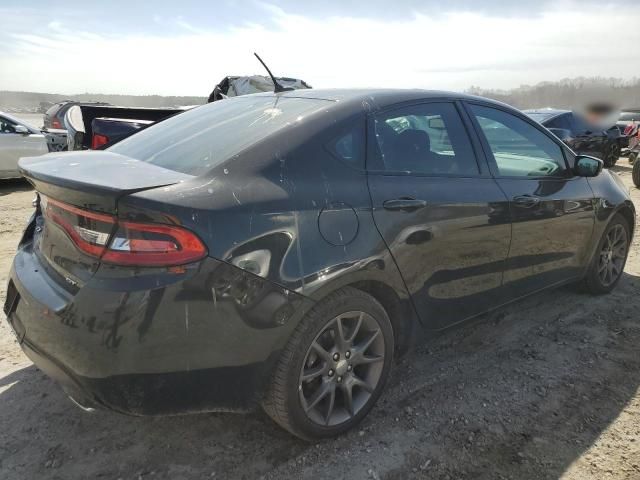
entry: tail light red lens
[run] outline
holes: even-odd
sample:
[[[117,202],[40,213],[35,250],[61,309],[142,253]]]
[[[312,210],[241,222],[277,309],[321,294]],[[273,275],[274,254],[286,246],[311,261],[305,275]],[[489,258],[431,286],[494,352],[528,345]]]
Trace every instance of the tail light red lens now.
[[[100,258],[106,248],[109,238],[115,227],[116,221],[115,216],[84,210],[40,195],[40,200],[43,213],[46,218],[59,226],[80,250],[89,255]]]
[[[109,141],[109,137],[104,135],[98,134],[93,134],[92,136],[91,149],[97,149],[102,146],[108,143]]]
[[[45,218],[62,228],[78,249],[91,256],[96,257],[107,263],[130,266],[163,267],[182,265],[200,260],[208,254],[205,246],[196,234],[182,227],[169,225],[119,221],[115,216],[86,210],[51,199],[41,195],[41,204]]]
[[[107,251],[103,255],[101,259],[105,262],[123,265],[172,266],[190,263],[202,259],[207,253],[206,248],[197,236],[184,228],[169,225],[149,224],[130,222],[120,222],[118,230],[114,235]]]
[[[61,122],[57,117],[53,117],[52,122],[52,128],[57,129],[62,129],[63,127]]]

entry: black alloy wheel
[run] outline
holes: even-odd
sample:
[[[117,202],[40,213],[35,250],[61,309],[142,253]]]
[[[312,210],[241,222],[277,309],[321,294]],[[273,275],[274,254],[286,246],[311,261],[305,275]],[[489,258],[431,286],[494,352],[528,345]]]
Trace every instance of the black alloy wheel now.
[[[607,227],[599,244],[598,250],[585,277],[584,282],[589,292],[596,294],[607,293],[611,291],[621,278],[626,262],[629,249],[630,239],[630,228],[627,221],[620,214],[616,214]]]
[[[320,425],[332,426],[341,424],[353,418],[367,403],[380,380],[385,354],[384,338],[378,323],[370,314],[360,311],[351,311],[337,316],[329,322],[319,334],[308,349],[304,363],[300,371],[298,388],[301,402],[305,412],[310,420]]]
[[[608,148],[605,157],[605,167],[613,167],[617,162],[619,158],[620,154],[620,146],[616,143],[612,143]]]
[[[391,322],[385,310],[377,300],[363,291],[350,287],[345,287],[331,294],[312,308],[300,322],[289,341],[275,370],[272,382],[262,406],[272,419],[295,435],[306,440],[313,440],[336,436],[354,427],[366,416],[382,392],[391,367],[394,349],[394,336]]]
[[[599,254],[598,265],[598,275],[603,286],[607,287],[615,283],[623,271],[627,255],[628,246],[627,233],[621,224],[616,224],[611,227],[606,234],[606,239]]]

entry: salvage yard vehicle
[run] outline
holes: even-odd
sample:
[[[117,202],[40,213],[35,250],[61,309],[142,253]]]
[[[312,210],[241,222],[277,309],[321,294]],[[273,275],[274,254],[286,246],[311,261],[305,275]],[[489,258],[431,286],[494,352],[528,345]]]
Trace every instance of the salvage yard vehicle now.
[[[67,111],[64,122],[69,131],[68,150],[102,149],[114,144],[155,123],[197,106],[198,105],[170,108],[146,108],[124,107],[92,105],[79,105]],[[266,77],[258,75],[248,77],[244,76],[233,76],[225,77],[213,90],[208,101],[211,102],[242,95],[251,94],[264,91],[268,88],[273,89],[273,83]],[[301,80],[285,77],[278,77],[277,81],[287,88],[298,89],[306,89],[311,88],[307,83]]]
[[[535,292],[578,281],[592,294],[610,293],[621,279],[635,224],[635,209],[619,177],[603,168],[602,160],[576,154],[543,127],[515,109],[494,101],[453,93],[415,90],[301,90],[239,97],[198,107],[152,126],[103,151],[75,152],[20,160],[21,172],[37,190],[36,206],[12,264],[4,312],[24,352],[81,406],[138,415],[214,411],[248,411],[260,405],[277,423],[295,435],[310,440],[338,435],[358,425],[373,407],[390,375],[393,359],[429,335]]]
[[[606,168],[612,167],[617,161],[621,152],[621,143],[623,138],[618,128],[612,128],[605,130],[595,125],[589,124],[586,119],[572,111],[552,109],[541,109],[525,110],[524,113],[550,130],[570,147],[575,153],[594,156],[603,160]]]
[[[155,123],[194,107],[158,108],[126,107],[106,105],[77,105],[70,108],[64,116],[64,125],[68,132],[67,144],[69,151],[104,148],[114,144]]]
[[[623,138],[622,143],[623,154],[626,153],[628,154],[627,149],[631,150],[636,143],[630,144],[630,142],[639,134],[640,118],[640,111],[622,111],[616,124],[616,125],[622,133]]]
[[[27,156],[31,156],[44,154],[50,151],[56,151],[59,135],[46,134],[34,127],[14,117],[0,111],[0,179],[17,178],[21,176],[18,170],[18,161],[20,157]]]
[[[64,116],[71,107],[79,105],[108,105],[108,103],[102,102],[79,102],[70,100],[66,100],[54,104],[46,110],[43,119],[43,129],[65,129],[64,122]]]
[[[633,165],[632,174],[632,178],[633,182],[636,187],[640,188],[640,161],[638,161],[638,157],[640,154],[640,142],[636,142],[634,146],[629,153],[629,162]]]

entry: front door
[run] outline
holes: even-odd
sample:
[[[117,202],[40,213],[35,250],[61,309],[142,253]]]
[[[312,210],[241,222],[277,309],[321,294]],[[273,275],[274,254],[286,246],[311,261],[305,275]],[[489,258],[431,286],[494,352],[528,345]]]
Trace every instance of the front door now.
[[[374,220],[401,272],[421,319],[427,328],[440,329],[493,307],[503,301],[502,275],[510,244],[511,230],[507,199],[490,175],[485,162],[477,157],[474,147],[455,103],[442,101],[409,106],[385,111],[372,117],[369,122],[368,179],[373,205]]]
[[[16,133],[15,128],[17,124],[10,120],[0,116],[0,178],[18,176],[18,169],[17,164],[20,157],[41,155],[48,152],[44,135],[36,134],[28,134]]]
[[[513,224],[511,246],[508,263],[504,276],[504,283],[510,295],[515,297],[530,293],[556,283],[576,278],[582,274],[589,253],[588,248],[594,224],[594,213],[593,194],[586,178],[574,176],[560,143],[544,130],[531,122],[500,109],[476,104],[468,104],[470,112],[477,122],[493,173],[499,185],[509,199]]]

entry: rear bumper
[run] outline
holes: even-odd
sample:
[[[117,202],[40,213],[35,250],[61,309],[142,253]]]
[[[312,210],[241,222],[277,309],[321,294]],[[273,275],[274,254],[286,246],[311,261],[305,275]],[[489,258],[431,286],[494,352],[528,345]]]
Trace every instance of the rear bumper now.
[[[179,273],[155,270],[133,272],[124,278],[121,271],[101,270],[79,290],[71,292],[47,274],[29,243],[18,248],[9,279],[20,297],[7,316],[26,355],[43,371],[58,382],[71,397],[83,406],[103,408],[136,415],[172,414],[202,411],[244,411],[253,409],[261,398],[278,356],[303,313],[312,305],[310,300],[220,261],[208,259]]]

